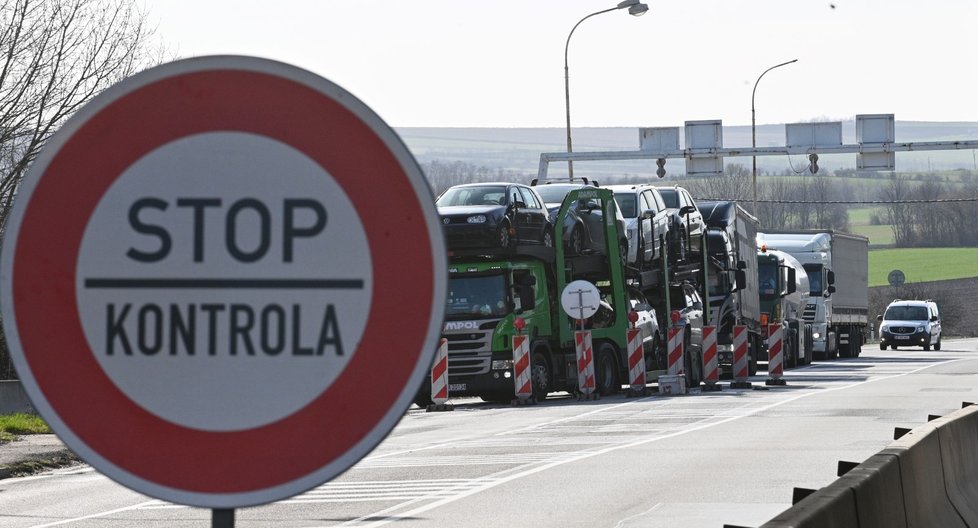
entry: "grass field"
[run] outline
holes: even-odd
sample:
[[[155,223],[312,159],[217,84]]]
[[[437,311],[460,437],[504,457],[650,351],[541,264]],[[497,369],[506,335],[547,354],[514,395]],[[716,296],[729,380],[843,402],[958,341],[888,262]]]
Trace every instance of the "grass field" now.
[[[899,269],[904,273],[907,282],[926,282],[930,281],[978,277],[978,248],[906,248],[896,249],[871,250],[869,254],[869,287],[888,285],[888,275],[892,270]]]
[[[875,207],[865,207],[863,208],[853,208],[848,211],[851,232],[865,236],[869,239],[870,246],[891,245],[894,243],[894,236],[890,225],[870,225],[870,218],[874,213],[882,215],[882,209]]]

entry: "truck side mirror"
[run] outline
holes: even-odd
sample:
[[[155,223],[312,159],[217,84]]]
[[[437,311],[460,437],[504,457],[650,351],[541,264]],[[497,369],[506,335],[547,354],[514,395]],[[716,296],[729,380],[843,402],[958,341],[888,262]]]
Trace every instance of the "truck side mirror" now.
[[[741,260],[739,261],[738,261],[736,265],[737,269],[742,270],[746,269],[747,268],[747,264],[745,261]]]
[[[829,285],[833,285],[835,282],[835,276],[834,271],[830,270],[827,273],[827,281]]]
[[[746,283],[747,279],[745,270],[741,269],[737,269],[735,273],[735,282],[737,290],[743,291],[746,287]]]
[[[788,268],[787,271],[788,271],[787,292],[789,294],[797,292],[797,279],[796,270],[793,268]]]
[[[834,285],[829,285],[828,287],[828,291],[826,295],[827,298],[829,296],[836,292],[836,289]]]

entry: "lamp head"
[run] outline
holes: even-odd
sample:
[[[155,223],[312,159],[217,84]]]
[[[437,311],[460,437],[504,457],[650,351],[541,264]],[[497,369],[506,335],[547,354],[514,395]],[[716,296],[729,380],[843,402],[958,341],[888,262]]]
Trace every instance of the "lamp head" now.
[[[630,15],[636,16],[640,16],[644,14],[648,11],[648,6],[638,0],[622,0],[617,6],[618,9],[622,9],[627,7]]]

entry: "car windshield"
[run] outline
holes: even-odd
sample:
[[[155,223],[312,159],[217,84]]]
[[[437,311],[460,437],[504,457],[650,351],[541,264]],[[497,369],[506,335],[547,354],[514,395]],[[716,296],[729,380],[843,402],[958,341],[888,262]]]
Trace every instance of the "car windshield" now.
[[[441,207],[448,206],[493,205],[506,205],[506,186],[469,186],[467,187],[457,187],[449,189],[437,200],[436,205]]]
[[[448,286],[449,293],[446,308],[446,317],[456,319],[478,317],[501,317],[509,313],[505,276],[501,274],[464,276],[450,278]]]
[[[667,208],[675,209],[679,208],[679,203],[678,192],[674,189],[659,189],[659,193],[663,200]]]
[[[884,317],[885,320],[927,321],[928,311],[926,307],[920,306],[915,306],[901,305],[899,306],[891,306],[887,308]]]
[[[546,204],[561,203],[568,192],[573,190],[580,189],[583,185],[569,184],[559,184],[555,185],[544,185],[536,186],[535,189]]]
[[[637,200],[636,195],[631,193],[623,194],[616,193],[614,198],[618,205],[621,214],[626,218],[637,218]]]

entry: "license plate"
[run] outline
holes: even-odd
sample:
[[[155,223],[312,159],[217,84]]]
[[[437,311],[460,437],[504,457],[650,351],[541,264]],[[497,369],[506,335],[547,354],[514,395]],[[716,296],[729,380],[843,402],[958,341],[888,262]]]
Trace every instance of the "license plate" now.
[[[461,392],[466,390],[467,388],[467,384],[461,383],[457,383],[455,384],[449,384],[449,391],[452,392]]]
[[[900,335],[896,336],[895,335],[895,339],[900,340],[909,340],[910,336]]]

